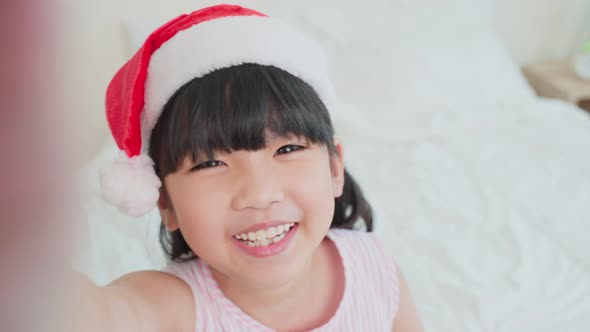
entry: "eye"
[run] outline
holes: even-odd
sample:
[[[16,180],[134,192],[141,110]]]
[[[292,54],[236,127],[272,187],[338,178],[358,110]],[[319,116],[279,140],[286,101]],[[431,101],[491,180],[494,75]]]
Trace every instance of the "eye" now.
[[[280,155],[283,154],[288,154],[296,151],[300,151],[305,149],[306,147],[299,145],[290,144],[288,145],[283,146],[277,150],[276,154]]]
[[[215,160],[208,160],[197,165],[192,168],[191,171],[197,171],[202,169],[218,167],[219,166],[225,165],[225,163],[221,161]]]

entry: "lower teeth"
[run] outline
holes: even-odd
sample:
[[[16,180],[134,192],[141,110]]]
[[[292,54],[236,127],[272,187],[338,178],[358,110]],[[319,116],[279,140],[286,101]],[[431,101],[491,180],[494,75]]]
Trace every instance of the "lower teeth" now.
[[[271,239],[267,239],[251,241],[246,241],[248,245],[254,247],[263,246],[267,246],[271,244],[276,243],[283,239],[284,238],[286,233],[279,234],[281,235],[276,236]]]

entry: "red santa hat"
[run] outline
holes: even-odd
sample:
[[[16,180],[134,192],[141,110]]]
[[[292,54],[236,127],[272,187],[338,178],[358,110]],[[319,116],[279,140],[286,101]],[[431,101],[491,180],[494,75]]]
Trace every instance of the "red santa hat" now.
[[[177,17],[154,31],[135,54],[115,75],[108,87],[106,95],[106,115],[112,133],[121,153],[119,157],[101,171],[101,185],[104,199],[118,207],[121,211],[133,216],[141,216],[156,206],[161,183],[154,170],[152,161],[148,155],[149,139],[166,102],[178,88],[193,79],[202,76],[215,70],[245,63],[253,63],[276,66],[304,80],[314,88],[328,109],[335,99],[332,86],[329,80],[326,58],[320,46],[289,26],[254,10],[232,5],[216,5]]]

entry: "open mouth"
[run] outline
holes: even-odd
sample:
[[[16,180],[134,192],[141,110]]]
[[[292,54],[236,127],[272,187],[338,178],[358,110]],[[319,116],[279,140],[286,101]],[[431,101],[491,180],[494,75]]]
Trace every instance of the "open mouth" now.
[[[266,229],[254,232],[242,233],[234,235],[236,239],[247,244],[248,246],[255,247],[268,246],[272,244],[278,243],[285,238],[285,237],[289,232],[294,227],[295,223],[288,223],[290,224],[285,224],[274,227],[270,227]]]

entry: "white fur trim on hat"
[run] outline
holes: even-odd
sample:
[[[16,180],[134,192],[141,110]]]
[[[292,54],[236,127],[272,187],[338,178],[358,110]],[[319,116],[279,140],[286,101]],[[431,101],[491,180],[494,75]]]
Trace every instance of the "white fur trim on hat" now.
[[[333,87],[329,79],[327,60],[326,55],[319,44],[281,21],[269,17],[253,16],[238,16],[221,18],[204,22],[179,32],[152,54],[150,61],[146,83],[145,103],[141,121],[142,143],[142,154],[147,152],[151,133],[166,103],[176,90],[196,77],[201,77],[215,70],[249,62],[266,65],[272,65],[287,71],[311,85],[331,112],[330,106],[334,104],[334,94]]]
[[[122,151],[118,158],[101,170],[100,179],[103,198],[110,203],[118,207],[119,210],[129,215],[138,217],[147,213],[155,207],[159,198],[159,189],[161,185],[161,181],[156,175],[153,167],[154,163],[147,155],[141,155],[130,158]]]

